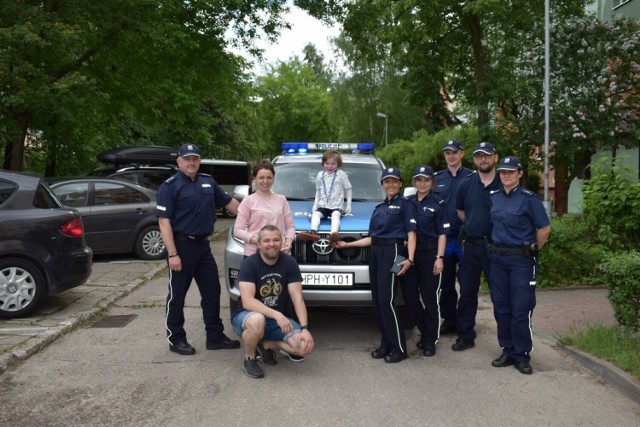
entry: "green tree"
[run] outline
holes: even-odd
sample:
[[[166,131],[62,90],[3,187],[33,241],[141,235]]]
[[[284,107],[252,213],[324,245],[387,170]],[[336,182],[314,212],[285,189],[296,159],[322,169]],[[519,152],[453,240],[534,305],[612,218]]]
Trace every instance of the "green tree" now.
[[[458,123],[449,110],[453,100],[459,111],[471,119],[475,118],[481,128],[491,124],[497,108],[513,87],[512,76],[517,70],[522,40],[533,35],[541,39],[543,34],[535,24],[543,21],[543,1],[514,0],[509,2],[490,0],[472,0],[464,1],[436,0],[427,2],[415,0],[361,0],[348,3],[344,26],[345,33],[357,47],[359,54],[375,59],[391,56],[397,61],[397,73],[403,76],[404,86],[411,94],[411,103],[421,107],[431,119],[434,131]],[[554,16],[558,19],[583,13],[585,0],[562,0],[554,2]]]
[[[555,171],[556,210],[558,214],[566,213],[569,183],[576,177],[584,178],[592,155],[601,149],[616,151],[620,147],[637,147],[640,140],[640,67],[637,60],[640,56],[640,21],[621,18],[611,23],[589,16],[558,21],[554,24],[551,43],[550,126],[552,147],[550,161]],[[513,151],[520,151],[522,157],[543,145],[544,126],[543,95],[539,85],[543,74],[543,45],[532,39],[523,52],[519,76],[515,79],[513,95],[503,110],[503,120],[497,125],[504,139],[510,143]]]
[[[281,61],[274,65],[269,66],[266,75],[257,78],[256,91],[258,98],[258,114],[264,127],[261,148],[261,155],[266,156],[272,156],[279,152],[281,141],[335,141],[337,136],[337,130],[328,117],[331,110],[331,98],[327,79],[324,73],[318,73],[318,62],[306,63],[295,56],[286,62]]]
[[[46,153],[63,153],[67,160],[71,151],[88,155],[87,145],[100,151],[100,144],[121,144],[125,133],[120,122],[124,119],[138,129],[167,129],[199,142],[210,142],[215,135],[211,131],[236,107],[243,60],[226,52],[225,34],[230,28],[236,36],[235,42],[251,47],[252,41],[262,33],[271,38],[283,24],[281,14],[287,7],[285,1],[254,0],[245,2],[208,0],[189,2],[174,0],[113,0],[105,3],[81,0],[55,1],[17,0],[0,4],[0,116],[2,120],[3,168],[18,170],[24,169],[25,139],[30,128],[44,145],[51,146]],[[209,117],[213,105],[221,112]],[[214,144],[237,143],[218,140]],[[56,159],[48,163],[55,169]]]
[[[347,68],[334,70],[335,76],[332,91],[333,105],[332,120],[339,125],[339,140],[344,142],[371,141],[382,147],[385,141],[385,124],[388,124],[388,139],[390,144],[394,140],[408,138],[424,125],[422,109],[407,102],[411,93],[402,87],[402,78],[396,71],[396,64],[393,58],[387,57],[375,61],[355,53],[356,47],[343,35],[334,40],[341,61]],[[382,113],[387,115],[387,121],[377,115]]]

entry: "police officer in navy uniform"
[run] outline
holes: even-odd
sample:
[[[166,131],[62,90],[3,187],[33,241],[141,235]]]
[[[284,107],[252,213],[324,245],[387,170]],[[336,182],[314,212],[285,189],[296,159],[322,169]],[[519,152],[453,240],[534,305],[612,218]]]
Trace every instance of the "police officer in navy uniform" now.
[[[416,194],[408,197],[411,202],[415,204],[417,227],[417,244],[414,261],[415,265],[403,276],[401,286],[405,302],[421,334],[421,339],[416,346],[422,350],[425,357],[433,357],[436,353],[436,344],[439,338],[440,314],[439,300],[441,277],[444,266],[443,260],[447,241],[447,231],[449,227],[446,202],[433,193],[434,183],[434,175],[432,167],[428,165],[421,165],[414,170],[413,185],[416,189]]]
[[[501,160],[498,168],[502,189],[491,196],[491,217],[492,229],[490,290],[497,322],[497,333],[499,344],[503,350],[501,356],[492,362],[492,366],[499,367],[514,365],[521,374],[531,374],[530,353],[533,348],[532,342],[531,321],[532,313],[536,303],[535,291],[537,278],[538,252],[547,241],[551,230],[550,221],[542,203],[535,193],[518,185],[523,173],[521,163],[517,157],[509,156]]]
[[[440,314],[443,320],[440,329],[440,335],[452,334],[456,332],[456,310],[458,295],[455,287],[457,270],[462,257],[462,248],[458,240],[462,224],[456,209],[456,195],[459,184],[467,177],[473,174],[472,170],[462,165],[462,160],[464,156],[464,146],[460,141],[454,140],[445,141],[443,148],[444,157],[447,164],[446,168],[435,173],[435,194],[446,202],[449,226],[446,238],[446,248],[444,254],[444,269],[442,273],[440,292]]]
[[[394,303],[398,290],[399,276],[403,275],[413,266],[416,246],[416,234],[415,205],[400,194],[402,186],[402,177],[399,168],[390,167],[383,170],[381,184],[387,196],[382,204],[376,205],[370,221],[369,237],[350,242],[340,241],[335,244],[336,248],[361,247],[371,246],[369,265],[372,298],[377,321],[381,336],[381,345],[370,354],[374,359],[383,359],[388,363],[397,363],[407,358],[407,353],[404,330]],[[396,263],[400,266],[400,270],[396,275],[390,271],[398,255],[405,257],[404,261]]]
[[[474,329],[478,305],[478,295],[481,276],[483,272],[489,283],[489,256],[487,248],[491,235],[490,212],[490,194],[500,190],[500,180],[496,173],[495,168],[498,156],[492,144],[487,142],[480,142],[475,148],[473,154],[473,160],[476,167],[476,172],[461,182],[456,195],[456,207],[459,217],[463,222],[464,234],[463,253],[458,272],[458,278],[460,286],[460,293],[456,314],[456,326],[458,338],[451,348],[455,351],[463,351],[475,346],[475,339],[477,335]]]
[[[198,172],[200,165],[200,149],[194,144],[184,144],[179,149],[177,161],[179,171],[160,186],[157,192],[157,212],[160,230],[168,255],[169,277],[169,291],[166,303],[166,328],[170,351],[183,355],[192,355],[196,350],[188,343],[184,327],[184,300],[194,278],[201,294],[201,304],[206,333],[206,348],[211,350],[239,348],[239,341],[232,340],[223,333],[224,327],[220,318],[220,285],[217,265],[212,254],[208,237],[213,233],[213,228],[216,217],[216,208],[223,206],[232,213],[236,213],[239,203],[220,188],[212,176]]]

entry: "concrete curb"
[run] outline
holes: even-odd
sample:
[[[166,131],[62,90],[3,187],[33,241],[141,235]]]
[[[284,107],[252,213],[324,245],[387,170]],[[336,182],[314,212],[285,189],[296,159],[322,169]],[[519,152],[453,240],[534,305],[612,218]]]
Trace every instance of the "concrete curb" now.
[[[12,349],[12,351],[0,355],[0,374],[36,353],[65,334],[88,322],[99,318],[104,311],[116,301],[132,292],[140,286],[150,280],[158,273],[166,269],[166,265],[161,264],[146,273],[140,278],[136,279],[100,300],[94,307],[76,314],[54,326],[43,328],[34,328],[35,331],[41,330],[34,335],[29,335],[22,344]]]
[[[567,354],[571,356],[587,368],[603,379],[606,383],[612,386],[640,406],[640,383],[632,376],[611,363],[600,359],[592,355],[570,347],[557,343],[558,347]]]
[[[586,368],[590,370],[608,384],[616,389],[640,406],[640,383],[630,374],[624,371],[613,364],[588,353],[583,352],[577,349],[560,344],[555,337],[540,330],[534,328],[534,334],[543,340],[558,348],[573,358]]]

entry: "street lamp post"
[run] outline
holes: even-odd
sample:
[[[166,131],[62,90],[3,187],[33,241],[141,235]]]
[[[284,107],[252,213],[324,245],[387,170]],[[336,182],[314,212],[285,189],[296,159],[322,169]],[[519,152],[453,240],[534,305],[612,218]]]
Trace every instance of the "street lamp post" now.
[[[385,146],[387,146],[388,142],[388,115],[384,113],[378,111],[377,116],[385,119]]]

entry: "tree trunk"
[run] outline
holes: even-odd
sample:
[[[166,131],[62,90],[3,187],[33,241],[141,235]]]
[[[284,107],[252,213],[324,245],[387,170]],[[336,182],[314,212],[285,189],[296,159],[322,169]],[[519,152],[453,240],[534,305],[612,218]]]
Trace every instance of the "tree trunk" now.
[[[29,112],[25,113],[21,113],[13,116],[14,121],[13,126],[10,126],[8,134],[7,143],[5,147],[5,152],[3,165],[3,169],[18,171],[25,171],[25,166],[24,157],[26,137],[29,126],[33,116],[33,112]]]
[[[473,52],[474,64],[474,73],[476,93],[476,99],[478,111],[478,125],[481,129],[489,123],[489,114],[487,110],[488,101],[485,91],[485,86],[487,78],[486,74],[485,65],[484,52],[482,44],[482,31],[479,17],[474,14],[465,14],[465,18],[471,35],[471,43]]]
[[[568,171],[568,159],[564,158],[560,159],[556,158],[556,164],[554,165],[555,181],[555,188],[554,192],[555,200],[555,211],[558,216],[562,216],[568,212],[568,195],[569,187],[572,177]]]

